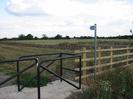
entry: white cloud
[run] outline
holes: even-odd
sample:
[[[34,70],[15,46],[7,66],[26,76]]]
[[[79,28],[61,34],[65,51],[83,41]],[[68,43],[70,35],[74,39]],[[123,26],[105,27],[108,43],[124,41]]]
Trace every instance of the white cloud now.
[[[10,0],[10,2],[8,4],[8,10],[14,13],[19,13],[27,15],[31,13],[38,14],[46,14],[56,16],[73,16],[82,15],[84,14],[94,16],[115,17],[120,16],[124,14],[128,14],[129,15],[132,11],[131,10],[133,7],[130,5],[125,1],[121,0],[122,1],[112,0],[97,0],[97,2],[92,4],[91,2],[90,4],[88,3],[86,4],[81,1],[77,0],[38,0]]]
[[[8,3],[7,7],[8,11],[14,15],[19,15],[17,19],[13,19],[15,20],[13,22],[9,22],[9,21],[3,25],[3,30],[5,28],[4,27],[9,28],[8,32],[11,31],[15,31],[34,32],[60,32],[64,32],[64,34],[67,32],[80,33],[77,35],[84,35],[93,34],[92,31],[89,31],[89,26],[95,23],[99,24],[98,25],[98,35],[102,36],[115,35],[124,35],[129,34],[130,24],[131,26],[130,22],[132,21],[133,11],[133,6],[129,4],[126,0],[98,0],[94,3],[85,3],[81,1],[83,0],[10,0]],[[0,23],[1,26],[4,23]],[[36,17],[33,16],[36,15]]]
[[[36,0],[10,0],[10,2],[8,4],[8,10],[13,13],[17,14],[21,14],[30,15],[31,12],[35,14],[38,14],[39,11],[39,14],[57,15],[58,16],[71,16],[81,14],[84,9],[85,4],[81,4],[80,2],[68,0],[38,0],[40,1]]]
[[[43,11],[38,5],[37,6],[35,1],[37,0],[10,0],[8,3],[7,7],[7,11],[8,11],[13,14],[16,15],[22,15],[20,16],[31,15],[31,16],[34,15],[43,15],[46,13],[43,13]]]

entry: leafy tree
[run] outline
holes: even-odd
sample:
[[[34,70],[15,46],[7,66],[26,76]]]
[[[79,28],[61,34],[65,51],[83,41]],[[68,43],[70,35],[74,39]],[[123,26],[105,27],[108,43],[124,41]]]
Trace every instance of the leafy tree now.
[[[66,36],[65,39],[70,39],[70,37],[68,36]]]
[[[62,35],[58,34],[55,36],[55,39],[62,39]]]
[[[39,39],[36,35],[34,38],[35,40]]]
[[[25,35],[24,34],[20,34],[18,37],[19,40],[24,40],[25,39]]]
[[[28,34],[28,35],[24,37],[28,40],[32,40],[34,38],[32,34]]]
[[[42,37],[42,39],[48,39],[47,35],[45,34],[43,34]]]

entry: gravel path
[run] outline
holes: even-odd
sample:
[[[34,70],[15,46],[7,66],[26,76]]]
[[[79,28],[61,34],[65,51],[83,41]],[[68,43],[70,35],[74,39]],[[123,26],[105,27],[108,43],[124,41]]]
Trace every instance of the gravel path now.
[[[1,75],[0,76],[0,83],[10,77],[11,76]]]
[[[11,76],[3,75],[5,74],[0,74],[0,83],[4,81],[5,80]],[[1,86],[0,87],[0,88],[6,86],[6,85],[10,85],[10,83],[7,83]]]
[[[48,86],[41,87],[41,99],[64,99],[70,95],[72,91],[73,92],[78,91],[77,89],[70,85],[64,82],[61,82],[58,80],[53,82],[52,83],[47,85]],[[6,87],[0,88],[0,99],[37,99],[37,88],[25,88],[20,92],[17,91],[17,87],[15,86],[10,86]]]

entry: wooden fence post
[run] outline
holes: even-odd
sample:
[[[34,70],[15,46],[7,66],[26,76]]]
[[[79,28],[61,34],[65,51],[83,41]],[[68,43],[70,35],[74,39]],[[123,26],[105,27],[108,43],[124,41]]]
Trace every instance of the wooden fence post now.
[[[110,70],[112,68],[113,56],[113,49],[111,45],[110,50],[110,65],[111,63]]]
[[[101,47],[98,47],[98,66],[100,67],[101,66]],[[101,68],[100,68],[98,70],[99,73],[101,70]]]
[[[86,52],[86,48],[84,46],[82,55],[83,57],[83,68],[87,68],[86,67],[86,57],[87,59]],[[86,77],[82,80],[85,82],[87,81],[87,76],[86,78],[87,72],[87,70],[85,69],[83,71],[83,76]]]
[[[127,64],[125,65],[129,65],[128,58],[129,60],[129,47],[127,45],[127,53],[126,51],[127,55]]]

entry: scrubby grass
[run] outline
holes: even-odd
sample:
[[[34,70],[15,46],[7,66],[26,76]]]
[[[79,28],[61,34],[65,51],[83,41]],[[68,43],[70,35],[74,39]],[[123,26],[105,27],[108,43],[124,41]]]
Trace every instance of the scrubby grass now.
[[[62,39],[56,40],[52,39],[54,40],[24,40],[10,41],[5,41],[3,42],[17,43],[24,44],[28,44],[43,45],[51,45],[66,44],[72,44],[85,45],[89,45],[87,44],[92,45],[94,41],[94,39]],[[98,39],[98,43],[99,45],[103,44],[101,45],[105,44],[103,45],[109,45],[107,44],[112,45],[128,45],[129,43],[133,44],[133,40],[123,39]]]
[[[48,53],[55,53],[60,52],[63,50],[54,49],[44,48],[30,47],[22,46],[18,45],[20,46],[14,45],[12,45],[0,44],[0,55],[2,59],[15,59],[20,56],[25,55],[35,54]],[[65,51],[64,49],[63,51]],[[66,51],[67,53],[67,50]]]
[[[21,56],[26,55],[41,54],[50,53],[65,52],[69,52],[71,51],[63,50],[55,49],[45,48],[29,47],[27,47],[19,45],[20,46],[14,45],[0,44],[0,61],[9,60],[16,59]],[[15,74],[16,68],[16,63],[11,63],[13,64],[0,64],[0,73],[11,74],[14,72]],[[27,63],[25,63],[20,66],[21,67],[25,67],[31,64]]]
[[[36,76],[36,75],[32,73],[33,74],[28,73],[23,75],[22,75],[20,80],[20,84],[25,86],[26,87],[37,87],[37,78],[33,78],[35,79],[32,78]],[[49,80],[48,76],[41,76],[40,79],[40,86],[46,86],[50,80]]]
[[[4,41],[0,42],[0,61],[5,60],[11,59],[15,59],[19,57],[19,56],[35,54],[48,53],[52,53],[56,52],[54,53],[61,52],[72,52],[72,53],[75,51],[71,51],[67,49],[66,50],[62,49],[61,51],[61,49],[57,49],[45,48],[45,46],[43,48],[35,46],[34,47],[30,46],[30,44],[38,45],[51,45],[64,44],[62,45],[69,44],[85,45],[89,46],[87,45],[93,45],[93,39],[89,40],[90,39],[72,39],[68,40],[28,40],[12,41]],[[110,40],[112,39],[107,40],[105,39],[103,40],[98,40],[98,43],[104,45],[104,46],[107,45],[111,46],[112,45],[127,45],[125,46],[129,45],[129,41],[129,40],[125,39],[125,40],[114,39]],[[0,73],[9,74],[9,75],[15,73],[16,71],[16,64],[3,64],[5,65],[0,65]],[[68,65],[71,66],[74,62],[74,60],[72,64],[70,62],[66,61],[66,63],[64,62],[68,67]],[[29,44],[29,45],[25,46],[22,44]],[[93,62],[90,62],[89,65],[93,64]],[[89,53],[89,57],[93,54],[92,52],[90,55]],[[130,41],[130,43],[133,43],[133,39],[132,41]],[[14,44],[15,41],[18,44]],[[24,67],[27,66],[26,64]],[[9,43],[6,43],[7,42]],[[5,43],[7,44],[4,44]],[[13,44],[10,44],[11,43]]]
[[[72,51],[66,50],[56,49],[44,48],[32,47],[24,46],[20,44],[21,45],[0,44],[0,61],[16,59],[21,56],[26,55],[40,54],[57,53],[64,52],[68,52],[68,53]],[[11,63],[7,64],[0,64],[0,76],[1,74],[4,75],[10,75],[8,76],[15,74],[16,74],[16,63]],[[23,84],[29,87],[34,87],[36,85],[36,81],[35,79],[33,80],[29,83],[28,82],[31,77],[34,77],[31,75],[23,75],[22,73],[22,82],[21,80],[22,84]],[[51,75],[47,72],[46,71],[42,73],[42,78],[41,85],[43,85],[47,84],[47,78],[48,76],[48,81],[53,80],[57,79],[56,78],[55,76]],[[57,61],[48,68],[54,72],[58,73],[59,71],[60,70],[56,67],[59,67],[59,61]],[[21,70],[31,65],[32,63],[33,65],[33,61],[29,61],[25,62],[20,62],[20,70]],[[64,66],[68,65],[67,66],[71,67],[73,66],[72,63],[74,63],[74,59],[72,60],[64,60],[63,63],[66,64],[62,66],[66,67]],[[28,71],[25,72],[28,73],[35,75],[36,73],[36,68],[34,65],[32,69],[31,67]],[[45,57],[40,57],[39,61],[49,58],[53,58],[58,56],[47,56]],[[65,74],[66,74],[66,71],[62,72]],[[45,63],[44,65],[48,64],[49,63]],[[43,76],[46,75],[47,75],[47,77]]]
[[[14,41],[10,41],[9,42],[13,42],[25,44],[31,44],[44,45],[54,45],[67,43],[74,44],[76,44],[80,42],[83,43],[88,42],[92,43],[94,41],[90,40],[84,39],[86,40],[78,39],[68,39],[70,40],[65,39],[61,39],[59,40],[20,40]],[[7,42],[9,41],[7,41],[5,41]]]
[[[133,68],[131,67],[132,68],[118,70],[112,71],[102,76],[103,77],[99,80],[94,81],[91,85],[88,86],[88,88],[83,90],[83,92],[79,93],[74,93],[69,97],[66,99],[133,99]]]

